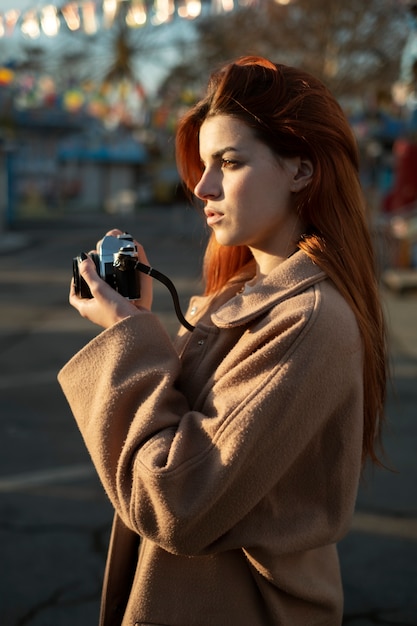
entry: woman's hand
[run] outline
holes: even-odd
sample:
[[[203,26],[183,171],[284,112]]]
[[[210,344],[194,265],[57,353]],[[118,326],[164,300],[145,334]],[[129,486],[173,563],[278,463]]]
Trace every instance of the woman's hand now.
[[[141,298],[136,301],[130,301],[110,287],[97,273],[95,265],[92,258],[88,257],[79,263],[79,274],[84,279],[91,291],[92,298],[81,298],[75,294],[74,280],[71,284],[69,302],[79,313],[83,317],[104,328],[108,328],[118,322],[132,315],[139,315],[144,310],[150,310],[152,302],[152,277],[140,273]],[[135,241],[138,251],[139,261],[148,266],[149,262],[142,246]],[[115,236],[123,233],[119,230],[110,230],[106,235]]]

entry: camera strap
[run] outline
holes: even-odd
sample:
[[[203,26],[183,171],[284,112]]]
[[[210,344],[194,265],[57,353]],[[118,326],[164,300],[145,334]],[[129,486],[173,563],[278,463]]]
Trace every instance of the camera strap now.
[[[187,329],[192,332],[195,327],[188,322],[185,318],[181,310],[178,294],[174,284],[167,276],[155,269],[140,262],[135,263],[135,269],[152,277],[162,283],[167,287],[171,294],[176,314],[178,319],[183,326]]]

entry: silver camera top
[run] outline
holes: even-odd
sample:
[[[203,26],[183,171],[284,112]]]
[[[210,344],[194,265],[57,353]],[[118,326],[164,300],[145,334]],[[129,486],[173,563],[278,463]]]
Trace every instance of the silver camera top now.
[[[97,250],[99,258],[100,268],[100,275],[103,276],[106,274],[106,265],[111,264],[112,266],[116,254],[123,248],[127,254],[128,252],[136,253],[136,248],[132,236],[127,233],[122,233],[124,234],[116,236],[107,235],[102,239],[98,246]]]

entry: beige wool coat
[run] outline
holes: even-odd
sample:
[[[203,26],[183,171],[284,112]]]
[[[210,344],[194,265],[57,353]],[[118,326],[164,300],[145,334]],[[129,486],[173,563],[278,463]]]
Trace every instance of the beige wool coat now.
[[[362,346],[355,316],[328,277],[300,250],[254,287],[242,292],[239,280],[231,284],[215,301],[202,297],[193,298],[187,316],[196,327],[193,332],[182,330],[174,345],[152,312],[129,318],[100,333],[65,365],[58,377],[103,485],[116,511],[105,575],[100,626],[339,626],[342,620],[343,598],[336,543],[347,532],[353,513],[360,472],[363,418]]]

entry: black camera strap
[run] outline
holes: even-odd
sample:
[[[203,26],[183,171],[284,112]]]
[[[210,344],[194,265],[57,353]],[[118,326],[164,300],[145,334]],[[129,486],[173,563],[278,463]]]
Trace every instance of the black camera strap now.
[[[140,262],[135,263],[135,269],[150,276],[154,278],[165,285],[169,290],[171,294],[176,314],[178,319],[183,326],[192,332],[195,327],[188,322],[185,318],[181,310],[178,294],[174,284],[167,276],[155,269]]]

